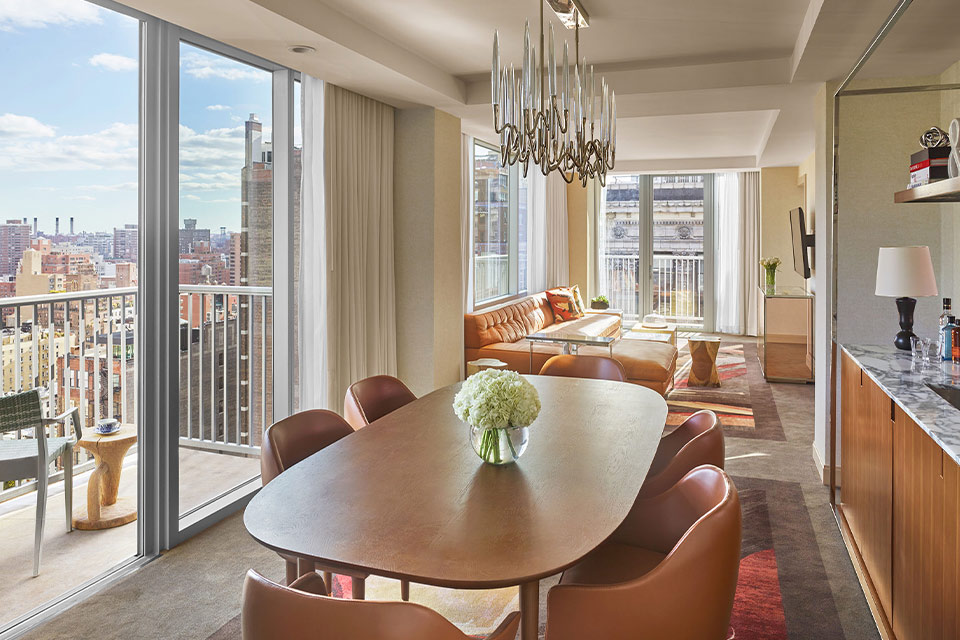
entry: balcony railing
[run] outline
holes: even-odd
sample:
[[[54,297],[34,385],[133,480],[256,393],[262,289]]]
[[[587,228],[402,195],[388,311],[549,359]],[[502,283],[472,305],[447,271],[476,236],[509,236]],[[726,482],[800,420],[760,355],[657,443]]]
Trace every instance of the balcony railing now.
[[[510,280],[509,271],[509,254],[492,254],[489,255],[474,256],[474,299],[478,302],[505,295],[509,293]]]
[[[47,411],[53,416],[71,405],[79,408],[83,428],[93,427],[100,418],[115,418],[123,422],[136,422],[137,411],[138,340],[136,326],[138,308],[136,287],[131,287],[0,299],[0,317],[2,321],[2,393],[12,393],[39,387],[47,389]],[[244,287],[185,285],[180,286],[180,446],[211,450],[252,457],[258,456],[262,433],[272,415],[271,363],[272,293],[270,287]],[[33,481],[0,487],[0,501],[32,489]],[[92,468],[92,459],[83,449],[75,448],[75,475]]]
[[[668,254],[655,254],[653,258],[652,290],[652,311],[678,324],[695,326],[703,324],[703,256],[679,256]],[[626,317],[637,320],[646,310],[646,301],[640,299],[642,276],[638,273],[640,265],[639,255],[622,255],[606,254],[605,259],[606,292],[612,307],[623,309]]]

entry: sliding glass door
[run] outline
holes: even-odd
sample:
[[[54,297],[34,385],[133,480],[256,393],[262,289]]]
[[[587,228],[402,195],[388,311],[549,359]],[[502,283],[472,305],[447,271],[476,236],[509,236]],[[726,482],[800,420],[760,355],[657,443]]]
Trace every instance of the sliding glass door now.
[[[598,239],[600,263],[600,292],[608,295],[612,307],[624,310],[625,324],[640,322],[646,314],[655,314],[681,326],[709,330],[713,327],[713,232],[714,206],[712,174],[677,175],[655,175],[621,174],[610,177],[602,193]]]

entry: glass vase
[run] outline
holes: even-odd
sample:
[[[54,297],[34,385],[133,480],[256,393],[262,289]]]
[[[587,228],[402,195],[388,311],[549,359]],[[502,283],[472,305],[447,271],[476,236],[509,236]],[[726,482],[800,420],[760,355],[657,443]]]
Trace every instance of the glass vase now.
[[[772,293],[776,287],[776,267],[765,267],[765,284],[767,291]]]
[[[519,459],[527,447],[529,427],[485,428],[480,428],[471,426],[469,431],[471,444],[478,456],[486,463],[497,465],[504,465],[512,463]]]

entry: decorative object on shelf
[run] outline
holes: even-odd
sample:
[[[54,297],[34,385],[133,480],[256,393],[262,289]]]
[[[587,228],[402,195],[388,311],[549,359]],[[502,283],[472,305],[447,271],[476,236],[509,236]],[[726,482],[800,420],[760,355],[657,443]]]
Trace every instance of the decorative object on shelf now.
[[[535,387],[517,372],[488,369],[471,376],[465,381],[454,399],[453,407],[457,416],[468,425],[471,444],[479,457],[485,462],[496,465],[512,464],[522,455],[528,445],[528,427],[538,416],[541,406],[539,396]]]
[[[923,133],[920,139],[920,145],[925,148],[949,147],[953,138],[937,126],[933,126]]]
[[[914,188],[949,178],[948,159],[951,154],[951,146],[939,146],[937,147],[926,147],[912,154],[910,158],[910,181],[907,188]]]
[[[591,299],[591,308],[599,310],[608,309],[609,307],[609,299],[604,295],[599,295]]]
[[[531,45],[529,22],[525,27],[522,64],[518,72],[513,65],[501,68],[498,31],[494,34],[491,76],[491,99],[495,132],[500,135],[500,163],[504,166],[520,163],[526,177],[531,160],[545,176],[558,170],[568,184],[577,177],[585,187],[589,179],[597,178],[605,186],[607,171],[614,168],[616,152],[616,108],[615,93],[601,76],[598,92],[593,69],[579,53],[579,30],[590,23],[578,0],[540,0],[540,45]],[[549,48],[545,47],[543,20],[543,1],[548,1],[566,27],[575,30],[575,60],[571,71],[567,42],[563,46],[562,70],[558,71],[553,25],[549,33]]]
[[[960,151],[956,148],[959,144],[955,144],[949,155],[948,172],[949,177],[953,178],[960,177]],[[950,132],[949,136],[951,140],[960,143],[960,119],[953,119],[949,127]]]
[[[781,259],[779,257],[761,258],[760,265],[765,269],[765,286],[767,291],[771,291],[775,290],[776,284],[776,273],[782,263]]]
[[[900,330],[896,335],[894,343],[898,349],[910,351],[916,301],[916,297],[938,296],[938,291],[929,248],[925,246],[908,246],[904,247],[879,247],[875,295],[896,298]]]

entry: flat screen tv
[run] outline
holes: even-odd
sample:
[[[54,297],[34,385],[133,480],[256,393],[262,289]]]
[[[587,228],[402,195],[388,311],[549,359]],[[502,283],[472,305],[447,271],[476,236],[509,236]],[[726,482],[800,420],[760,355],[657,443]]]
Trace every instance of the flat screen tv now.
[[[792,247],[794,266],[796,272],[806,279],[811,277],[809,253],[808,249],[814,247],[814,235],[807,233],[807,229],[803,209],[798,207],[789,212],[790,223],[792,239]]]

